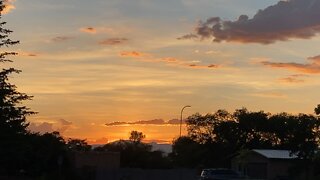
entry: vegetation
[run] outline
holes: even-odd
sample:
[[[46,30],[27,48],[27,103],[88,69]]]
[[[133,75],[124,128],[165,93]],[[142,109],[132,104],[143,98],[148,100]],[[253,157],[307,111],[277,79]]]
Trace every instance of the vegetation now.
[[[303,114],[294,115],[286,113],[272,114],[262,111],[252,112],[244,108],[236,110],[232,113],[220,109],[216,113],[203,115],[195,114],[187,118],[188,135],[174,140],[173,145],[173,151],[169,156],[165,156],[162,151],[152,151],[151,145],[142,142],[145,136],[142,132],[132,131],[128,140],[121,140],[103,145],[94,149],[96,151],[121,152],[121,167],[142,168],[201,167],[205,166],[216,167],[229,166],[229,158],[237,152],[253,149],[286,149],[294,153],[307,162],[313,163],[318,168],[315,172],[320,174],[320,155],[319,151],[320,139],[320,104],[315,109],[315,115]],[[14,68],[3,68],[0,72],[0,140],[1,144],[0,153],[0,176],[26,176],[47,179],[70,179],[68,159],[68,152],[81,151],[85,152],[92,151],[92,147],[84,140],[72,139],[65,141],[61,135],[57,132],[42,134],[28,132],[28,126],[27,117],[36,113],[21,103],[27,100],[31,100],[32,96],[17,91],[17,87],[9,82],[11,75],[22,72]],[[0,22],[0,64],[13,62],[7,57],[16,55],[18,53],[2,50],[20,43],[9,38],[12,31],[4,28],[6,22]],[[0,19],[4,6],[3,1],[0,0]]]
[[[109,143],[101,147],[95,148],[95,151],[119,152],[120,152],[121,156],[120,162],[122,167],[141,168],[170,168],[170,163],[168,157],[164,156],[162,151],[152,151],[152,146],[148,144],[142,142],[142,139],[146,136],[141,132],[135,131],[131,131],[130,135],[129,140],[121,140]]]
[[[242,150],[259,149],[282,149],[289,150],[305,160],[311,160],[315,155],[318,150],[320,143],[320,120],[318,116],[307,114],[292,115],[287,113],[273,114],[267,113],[263,111],[253,112],[243,108],[237,110],[232,114],[224,110],[219,110],[215,113],[205,115],[195,114],[187,118],[188,136],[177,139],[173,144],[173,154],[174,161],[178,164],[183,164],[190,167],[203,166],[217,167],[228,166],[229,158],[234,154]],[[190,147],[187,150],[182,147]]]
[[[59,170],[60,168],[58,162],[66,158],[66,149],[65,142],[58,132],[48,133],[42,135],[29,132],[27,128],[28,126],[27,117],[36,113],[23,105],[24,101],[32,99],[32,96],[17,91],[17,87],[9,82],[11,75],[22,72],[12,67],[0,69],[0,140],[1,144],[0,149],[0,176],[11,176],[50,177],[53,179],[59,175]],[[7,57],[17,55],[17,52],[6,51],[5,48],[8,48],[19,43],[19,41],[10,40],[9,36],[12,32],[12,31],[4,27],[7,22],[0,22],[0,46],[1,50],[0,55],[0,63],[3,64],[13,62]],[[0,0],[0,19],[2,18],[1,14],[5,8],[4,1]]]

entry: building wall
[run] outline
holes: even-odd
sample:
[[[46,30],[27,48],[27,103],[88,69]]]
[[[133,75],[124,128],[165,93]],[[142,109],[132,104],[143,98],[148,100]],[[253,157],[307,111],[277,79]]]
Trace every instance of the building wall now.
[[[268,169],[268,179],[270,179],[270,180],[275,178],[281,176],[285,177],[289,175],[288,172],[289,169],[294,165],[293,160],[283,160],[275,159],[271,159],[269,160]]]
[[[236,157],[232,159],[232,169],[237,171],[243,174],[243,175],[258,179],[267,179],[268,171],[268,159],[262,156],[252,152],[247,152],[247,153],[237,156]]]
[[[239,154],[239,155],[234,157],[231,161],[232,165],[232,169],[240,172],[244,175],[247,175],[256,179],[263,180],[274,180],[280,177],[290,178],[293,180],[307,180],[305,179],[314,180],[320,179],[313,176],[314,172],[313,167],[310,163],[307,169],[303,166],[302,161],[293,159],[269,159],[257,153],[252,151],[247,151],[249,152],[244,152]],[[297,173],[294,177],[289,177],[289,171],[292,170]],[[296,169],[296,171],[293,170]]]
[[[232,169],[239,171],[239,172],[252,178],[267,180],[272,180],[280,176],[284,177],[288,177],[288,172],[289,168],[293,166],[295,162],[294,160],[280,159],[269,159],[265,157],[254,152],[248,152],[246,153],[238,156],[232,159]]]

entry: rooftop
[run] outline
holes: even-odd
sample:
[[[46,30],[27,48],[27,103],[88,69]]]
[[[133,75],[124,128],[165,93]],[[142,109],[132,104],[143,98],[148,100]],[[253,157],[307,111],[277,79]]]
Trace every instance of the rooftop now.
[[[294,154],[293,155],[290,151],[286,150],[276,150],[260,149],[255,149],[251,150],[269,159],[294,159],[298,158],[298,156]]]

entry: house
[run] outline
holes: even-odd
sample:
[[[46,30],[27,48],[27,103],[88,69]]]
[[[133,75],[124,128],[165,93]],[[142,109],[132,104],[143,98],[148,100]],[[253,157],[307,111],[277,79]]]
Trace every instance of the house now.
[[[253,150],[241,152],[237,156],[233,157],[231,161],[231,165],[232,169],[238,171],[247,176],[251,178],[265,180],[285,179],[289,179],[289,171],[297,165],[301,160],[295,155],[286,150],[253,149]],[[300,177],[295,177],[298,179]],[[300,178],[303,179],[305,178]]]

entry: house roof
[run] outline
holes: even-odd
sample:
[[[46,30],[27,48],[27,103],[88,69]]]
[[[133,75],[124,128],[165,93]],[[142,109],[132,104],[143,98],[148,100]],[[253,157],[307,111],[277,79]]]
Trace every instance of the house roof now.
[[[294,154],[291,154],[291,152],[287,150],[276,150],[260,149],[255,149],[251,150],[269,159],[294,159],[298,158],[298,156]]]

